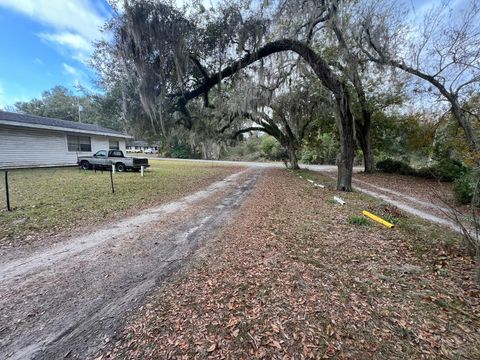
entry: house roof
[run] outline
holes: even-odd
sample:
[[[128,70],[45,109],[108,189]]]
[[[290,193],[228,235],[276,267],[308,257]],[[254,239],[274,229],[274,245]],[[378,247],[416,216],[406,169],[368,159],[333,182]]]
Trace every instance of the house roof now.
[[[95,134],[116,137],[127,138],[131,138],[131,136],[121,132],[107,128],[94,124],[90,124],[64,120],[19,113],[0,111],[0,124],[33,128],[38,128],[72,132],[76,133]]]

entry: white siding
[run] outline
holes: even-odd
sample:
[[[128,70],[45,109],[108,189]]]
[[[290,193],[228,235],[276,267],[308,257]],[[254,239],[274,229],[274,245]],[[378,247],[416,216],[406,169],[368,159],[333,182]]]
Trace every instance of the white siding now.
[[[68,151],[67,144],[66,132],[51,130],[37,129],[0,125],[0,168],[28,167],[47,166],[60,166],[75,165],[77,161],[77,153]],[[109,143],[107,136],[91,135],[92,152],[84,152],[78,153],[78,155],[90,155],[99,150],[108,149]],[[125,139],[118,139],[120,143],[120,149],[125,151]]]
[[[122,139],[118,139],[119,143],[119,148],[125,155],[126,151],[126,143],[125,139],[121,138]]]
[[[108,150],[109,148],[109,141],[108,137],[96,135],[92,135],[91,138],[92,152],[94,155],[97,151],[102,150]]]
[[[125,155],[126,149],[126,143],[125,139],[121,138],[109,137],[102,136],[92,135],[91,139],[92,147],[92,153],[95,153],[100,150],[108,150],[109,148],[109,142],[110,138],[112,140],[119,141],[119,150],[123,151]]]

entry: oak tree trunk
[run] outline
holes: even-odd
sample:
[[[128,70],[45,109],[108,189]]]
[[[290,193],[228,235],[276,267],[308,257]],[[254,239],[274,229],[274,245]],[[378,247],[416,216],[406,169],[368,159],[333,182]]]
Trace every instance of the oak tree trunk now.
[[[452,108],[452,112],[455,118],[464,131],[464,135],[466,139],[474,161],[478,165],[480,165],[480,156],[477,139],[474,131],[470,123],[466,117],[459,104],[456,98],[450,101]]]
[[[293,146],[287,146],[287,152],[289,160],[290,168],[291,169],[295,169],[293,170],[299,169],[298,161],[295,149]]]
[[[352,191],[352,179],[354,155],[354,132],[353,125],[354,127],[353,116],[350,106],[350,101],[348,93],[342,83],[341,90],[337,93],[342,95],[336,96],[340,137],[341,153],[337,164],[338,168],[337,186],[337,190],[344,191]]]
[[[375,167],[374,158],[371,145],[371,122],[369,118],[368,121],[360,122],[356,122],[356,137],[363,154],[364,165],[364,169],[365,173],[375,173]]]
[[[371,123],[371,112],[359,72],[358,59],[351,53],[343,34],[337,24],[337,6],[332,6],[333,15],[331,23],[332,28],[344,52],[348,65],[345,67],[341,66],[343,72],[345,72],[351,80],[355,89],[361,109],[361,119],[355,120],[356,139],[362,150],[364,161],[364,168],[366,173],[372,173],[375,171],[374,160],[371,145],[370,133]]]

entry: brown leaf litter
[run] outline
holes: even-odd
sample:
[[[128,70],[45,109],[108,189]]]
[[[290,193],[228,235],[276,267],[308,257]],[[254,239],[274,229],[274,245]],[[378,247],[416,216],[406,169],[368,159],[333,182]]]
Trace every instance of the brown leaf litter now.
[[[348,224],[347,218],[358,211],[355,207],[334,205],[330,200],[336,192],[315,188],[309,183],[283,170],[268,170],[233,220],[218,237],[210,242],[207,256],[161,289],[140,311],[125,329],[123,337],[99,358],[138,359],[170,358],[175,359],[253,359],[257,358],[294,359],[336,358],[341,359],[471,359],[480,358],[480,292],[473,282],[471,259],[459,252],[451,254],[436,250],[421,256],[412,249],[412,235],[400,226],[390,230],[375,224],[365,227]],[[346,197],[350,203],[362,203],[360,194],[350,194]],[[385,211],[396,214],[394,209],[386,207]],[[446,271],[438,271],[438,264]]]

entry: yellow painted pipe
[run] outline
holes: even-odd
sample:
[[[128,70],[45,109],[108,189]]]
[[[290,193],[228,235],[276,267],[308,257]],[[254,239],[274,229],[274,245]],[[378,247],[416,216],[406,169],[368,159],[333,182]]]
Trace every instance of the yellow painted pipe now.
[[[364,210],[363,212],[362,210],[362,214],[370,218],[371,219],[380,223],[388,228],[393,228],[394,226],[395,225],[391,223],[386,221],[383,219],[369,212]]]

